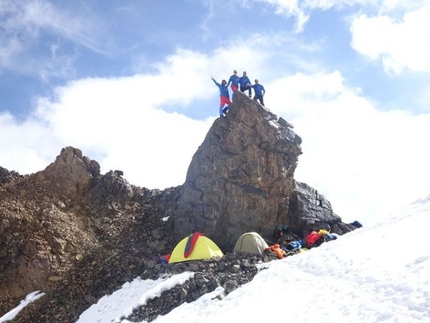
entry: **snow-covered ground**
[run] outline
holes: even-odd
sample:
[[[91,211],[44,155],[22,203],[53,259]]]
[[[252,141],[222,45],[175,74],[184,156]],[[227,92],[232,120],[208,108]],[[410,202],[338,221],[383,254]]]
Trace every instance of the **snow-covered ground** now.
[[[363,323],[378,322],[421,323],[430,322],[430,251],[427,240],[430,223],[430,196],[398,212],[388,219],[378,223],[372,227],[362,228],[307,252],[261,265],[265,268],[249,283],[235,290],[221,301],[215,296],[223,291],[221,287],[191,303],[185,303],[164,316],[159,316],[154,322],[160,323],[197,322],[257,322],[274,321],[297,322]],[[120,318],[127,316],[134,307],[145,304],[148,299],[159,296],[163,291],[183,282],[192,277],[193,273],[186,272],[179,275],[152,280],[142,280],[138,278],[124,285],[122,289],[101,299],[83,313],[77,323],[88,323],[129,322]],[[19,310],[15,310],[0,318],[0,322],[10,321]],[[20,306],[31,300],[32,296]]]

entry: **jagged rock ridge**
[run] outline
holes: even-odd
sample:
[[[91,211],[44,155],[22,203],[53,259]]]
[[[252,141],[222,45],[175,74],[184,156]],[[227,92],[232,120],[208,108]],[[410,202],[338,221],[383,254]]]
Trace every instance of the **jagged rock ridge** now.
[[[296,232],[301,233],[319,222],[329,223],[336,232],[341,234],[353,229],[342,222],[340,217],[333,213],[330,203],[319,193],[305,184],[296,182],[293,176],[301,150],[301,140],[286,121],[239,93],[227,117],[216,120],[191,162],[185,184],[161,191],[137,187],[129,184],[120,171],[111,171],[101,176],[99,163],[82,155],[81,150],[71,147],[64,148],[54,162],[44,170],[34,174],[24,176],[0,168],[0,316],[8,311],[27,294],[35,290],[41,290],[47,294],[22,312],[16,322],[75,322],[79,314],[101,297],[114,291],[124,283],[138,276],[145,276],[154,265],[149,259],[153,256],[170,253],[175,243],[194,230],[202,231],[220,245],[226,253],[235,240],[245,231],[257,231],[270,241],[274,225],[288,222]],[[162,221],[168,215],[169,221]]]
[[[34,304],[36,316],[31,311],[31,305],[16,322],[74,322],[79,314],[99,298],[114,291],[124,283],[140,275],[147,257],[170,249],[173,244],[169,236],[165,236],[164,223],[160,221],[149,201],[152,197],[152,192],[146,189],[132,186],[120,176],[121,172],[111,171],[104,175],[100,176],[98,163],[83,156],[81,151],[72,147],[68,147],[63,149],[55,161],[44,170],[34,174],[19,177],[0,186],[0,316],[8,311],[30,292],[40,290],[48,294]],[[60,314],[61,319],[53,317]]]

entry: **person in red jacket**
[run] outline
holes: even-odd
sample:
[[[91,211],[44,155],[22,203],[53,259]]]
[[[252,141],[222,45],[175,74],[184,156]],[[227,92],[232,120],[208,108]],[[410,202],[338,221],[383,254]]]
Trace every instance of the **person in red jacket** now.
[[[219,113],[220,117],[222,116],[226,116],[227,112],[229,109],[231,104],[232,104],[229,98],[229,93],[226,80],[222,80],[221,84],[219,84],[212,76],[211,78],[212,80],[219,89],[220,93],[220,102]]]

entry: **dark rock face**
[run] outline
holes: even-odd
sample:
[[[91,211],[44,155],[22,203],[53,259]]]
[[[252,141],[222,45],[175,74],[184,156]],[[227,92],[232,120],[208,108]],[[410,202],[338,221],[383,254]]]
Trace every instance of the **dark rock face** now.
[[[227,117],[217,119],[193,158],[184,185],[159,191],[136,187],[124,180],[122,171],[117,170],[101,175],[99,163],[84,156],[78,148],[64,147],[57,159],[44,170],[34,174],[23,176],[0,167],[0,317],[18,304],[28,293],[39,290],[47,294],[25,308],[14,321],[26,323],[47,322],[75,322],[83,311],[103,296],[111,293],[136,277],[156,279],[160,274],[172,274],[188,270],[196,272],[194,279],[154,300],[134,313],[135,318],[151,320],[185,301],[191,301],[221,285],[228,292],[251,280],[257,271],[255,263],[268,260],[242,257],[230,253],[238,237],[247,231],[256,231],[269,241],[273,241],[272,232],[277,225],[288,224],[293,232],[302,236],[314,228],[330,226],[333,232],[342,234],[356,228],[343,222],[333,211],[329,202],[318,191],[293,179],[301,149],[301,139],[293,132],[291,124],[238,92]],[[178,242],[194,230],[202,232],[220,246],[226,256],[219,262],[193,262],[163,267],[152,259],[170,253]]]
[[[332,233],[343,234],[351,231],[355,229],[352,226],[342,222],[341,218],[333,212],[330,202],[321,194],[307,184],[296,181],[295,182],[294,190],[290,202],[290,215],[287,223],[288,223],[292,231],[301,236],[306,236],[310,231],[322,228],[330,229]]]
[[[341,218],[334,214],[328,201],[305,184],[295,182],[294,175],[301,149],[301,138],[294,133],[290,124],[241,93],[238,93],[227,117],[217,119],[191,161],[185,183],[174,192],[170,192],[163,202],[166,206],[165,215],[170,217],[174,237],[178,240],[194,230],[203,232],[212,239],[223,249],[231,250],[239,236],[245,232],[254,231],[259,233],[264,237],[270,238],[274,228],[280,224],[288,223],[294,232],[302,234],[320,221],[334,224],[341,222]],[[340,234],[351,230],[337,230]]]
[[[171,217],[173,231],[176,239],[187,235],[193,230],[201,231],[217,242],[220,247],[231,248],[242,233],[255,230],[264,236],[270,235],[277,224],[287,222],[289,210],[288,202],[293,190],[294,184],[293,176],[301,150],[300,146],[301,140],[286,124],[279,123],[277,117],[260,105],[238,92],[227,117],[217,119],[207,135],[204,141],[195,154],[189,167],[185,183],[181,186],[178,198],[167,207],[166,215]]]

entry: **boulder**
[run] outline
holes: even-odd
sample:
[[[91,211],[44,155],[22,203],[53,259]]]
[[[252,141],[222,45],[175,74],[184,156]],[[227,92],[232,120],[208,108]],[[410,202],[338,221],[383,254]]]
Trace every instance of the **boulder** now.
[[[172,199],[166,208],[165,214],[171,222],[173,235],[178,240],[195,230],[202,232],[215,241],[222,248],[232,250],[238,237],[245,232],[255,231],[264,236],[270,236],[276,224],[288,222],[289,202],[294,186],[294,173],[301,150],[301,138],[295,134],[287,122],[279,123],[277,116],[242,93],[238,92],[227,116],[216,119],[203,142],[193,157],[188,170],[185,183],[177,189],[177,194],[170,194]]]
[[[189,166],[185,182],[182,186],[161,192],[161,201],[164,211],[164,216],[168,217],[173,236],[177,241],[194,231],[202,232],[216,242],[222,250],[231,251],[238,237],[246,232],[252,231],[257,232],[269,242],[274,239],[273,232],[276,226],[286,223],[298,235],[303,236],[315,226],[330,225],[340,234],[350,231],[352,227],[343,223],[340,217],[333,212],[330,202],[316,190],[305,184],[295,181],[294,174],[301,152],[301,139],[293,130],[293,125],[284,119],[278,117],[266,108],[238,92],[227,116],[216,119],[203,142],[193,157]]]
[[[330,202],[321,194],[315,189],[304,183],[297,181],[295,181],[293,192],[289,205],[290,205],[290,210],[288,224],[291,230],[295,233],[303,237],[313,230],[325,229],[338,234],[343,234],[351,231],[355,228],[345,223],[343,223],[341,217],[334,213]]]

